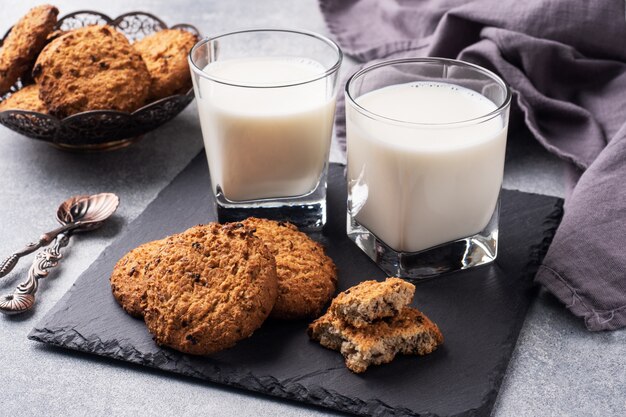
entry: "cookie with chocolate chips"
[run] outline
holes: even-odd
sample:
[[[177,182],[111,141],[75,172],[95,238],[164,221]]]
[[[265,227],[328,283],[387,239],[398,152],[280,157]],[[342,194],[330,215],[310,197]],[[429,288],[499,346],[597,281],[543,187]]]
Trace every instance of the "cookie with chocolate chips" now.
[[[320,315],[324,307],[331,299],[336,289],[337,281],[336,267],[332,260],[326,255],[322,246],[300,231],[292,223],[256,218],[248,218],[243,223],[255,231],[255,235],[262,239],[276,258],[276,264],[278,280],[278,296],[271,317],[279,319],[291,320],[316,317]]]
[[[146,104],[150,86],[150,75],[140,54],[133,49],[126,37],[113,27],[105,25],[95,25],[77,29],[66,33],[48,43],[37,59],[32,73],[40,89],[40,97],[53,116],[62,117],[89,110],[116,110],[124,112],[131,112]]]
[[[394,316],[405,307],[412,302],[415,290],[414,285],[400,278],[391,277],[382,282],[372,280],[364,281],[339,294],[333,300],[329,309],[333,314],[352,326],[356,328],[363,328],[377,320]]]
[[[3,43],[0,53],[0,94],[6,92],[20,78],[24,78],[32,68],[37,56],[46,44],[48,35],[53,32],[57,19],[58,9],[50,5],[40,5],[29,10],[13,27]]]
[[[404,307],[394,316],[371,323],[367,327],[359,328],[353,327],[330,311],[315,321],[309,326],[308,331],[310,338],[330,349],[340,351],[344,357],[347,368],[356,373],[363,373],[370,365],[378,365],[391,362],[397,354],[414,355],[426,355],[437,349],[443,342],[443,336],[437,325],[416,308]]]
[[[177,94],[184,94],[191,88],[192,84],[187,58],[189,52],[198,39],[197,35],[181,29],[166,29],[154,33],[134,43],[133,48],[140,53],[146,64],[151,77],[150,94],[150,100],[155,100]]]
[[[148,270],[147,304],[144,317],[147,326],[158,345],[167,346],[185,353],[197,355],[208,355],[230,347],[249,336],[260,327],[272,310],[276,300],[277,288],[276,268],[274,256],[252,230],[241,223],[220,224],[213,223],[194,227],[174,237],[172,243],[160,250],[158,263]]]
[[[128,314],[138,318],[142,318],[146,307],[147,271],[154,262],[158,262],[158,254],[170,239],[165,239],[146,243],[132,250],[123,256],[117,263],[114,268],[110,278],[110,283],[113,295],[117,301]]]
[[[11,110],[25,110],[43,113],[47,113],[47,109],[44,103],[39,99],[39,89],[36,83],[25,87],[13,93],[7,98],[0,103],[0,111]]]

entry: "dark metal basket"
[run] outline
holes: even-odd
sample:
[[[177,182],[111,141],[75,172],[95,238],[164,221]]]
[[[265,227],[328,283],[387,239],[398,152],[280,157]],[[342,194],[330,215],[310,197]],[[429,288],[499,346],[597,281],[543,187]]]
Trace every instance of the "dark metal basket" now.
[[[142,135],[160,126],[173,118],[185,108],[194,98],[193,88],[183,94],[173,95],[150,103],[131,113],[111,110],[96,110],[79,113],[60,119],[53,116],[33,111],[17,110],[0,111],[0,123],[8,128],[31,138],[41,140],[63,149],[80,150],[86,151],[115,149],[129,145]],[[55,29],[68,30],[96,24],[107,24],[115,27],[132,42],[158,31],[169,28],[164,22],[152,14],[141,12],[130,12],[113,19],[101,13],[93,11],[78,11],[60,18]],[[178,24],[171,27],[186,30],[200,36],[200,32],[192,25]],[[0,97],[0,102],[27,84],[18,81],[9,92]],[[0,41],[1,46],[10,29]]]

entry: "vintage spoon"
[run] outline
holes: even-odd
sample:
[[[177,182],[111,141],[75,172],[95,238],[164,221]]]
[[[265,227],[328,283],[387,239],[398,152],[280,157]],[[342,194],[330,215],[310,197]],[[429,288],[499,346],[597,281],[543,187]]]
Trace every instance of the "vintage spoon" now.
[[[29,270],[28,279],[20,284],[12,294],[0,297],[0,312],[7,314],[16,314],[29,310],[34,305],[36,292],[38,288],[38,280],[47,276],[49,269],[57,265],[59,260],[62,256],[60,252],[61,248],[67,246],[71,233],[90,231],[100,227],[105,220],[115,212],[119,204],[119,198],[114,194],[108,192],[89,196],[74,196],[62,203],[59,207],[56,214],[57,220],[62,226],[41,236],[38,242],[29,244],[21,251],[15,253],[5,261],[0,269],[0,277],[5,275],[12,270],[20,257],[32,252],[38,248],[47,245],[54,239],[53,245],[38,253]]]
[[[33,252],[43,246],[47,246],[58,235],[79,227],[86,227],[96,222],[100,222],[99,215],[95,217],[96,213],[90,214],[89,218],[84,217],[86,210],[90,207],[89,199],[95,200],[96,197],[99,199],[105,198],[111,201],[107,204],[115,203],[114,212],[119,200],[114,194],[100,194],[92,196],[75,196],[65,201],[58,207],[56,216],[58,221],[62,226],[49,232],[43,234],[37,242],[29,243],[21,250],[16,252],[7,258],[0,265],[0,279],[13,270],[20,258]],[[108,197],[97,197],[107,195]]]

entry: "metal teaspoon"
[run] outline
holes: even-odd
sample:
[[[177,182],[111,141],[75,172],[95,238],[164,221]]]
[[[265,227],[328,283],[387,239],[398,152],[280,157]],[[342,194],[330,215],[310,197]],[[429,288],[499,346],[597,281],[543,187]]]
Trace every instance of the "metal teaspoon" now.
[[[38,280],[47,276],[49,269],[57,265],[59,260],[62,256],[60,252],[61,248],[67,246],[71,233],[90,231],[100,227],[104,221],[115,212],[119,204],[119,198],[114,194],[108,192],[89,196],[74,196],[62,203],[57,210],[56,216],[57,220],[62,226],[41,236],[38,242],[29,244],[22,250],[13,254],[0,265],[0,277],[4,276],[14,268],[19,258],[34,251],[40,247],[48,245],[54,239],[54,244],[48,248],[38,253],[29,270],[28,279],[20,284],[12,294],[0,297],[0,312],[7,314],[16,314],[29,310],[34,305],[36,292],[38,288]]]

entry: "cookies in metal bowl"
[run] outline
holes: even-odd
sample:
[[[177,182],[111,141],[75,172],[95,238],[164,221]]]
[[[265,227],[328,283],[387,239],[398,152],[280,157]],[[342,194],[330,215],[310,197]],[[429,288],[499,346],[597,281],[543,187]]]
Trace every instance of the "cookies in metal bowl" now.
[[[0,91],[0,103],[10,102],[0,106],[0,124],[26,136],[47,142],[59,148],[77,151],[91,151],[115,149],[127,146],[148,132],[171,120],[194,99],[189,73],[185,74],[181,69],[186,63],[187,53],[184,49],[191,39],[199,37],[199,31],[191,25],[180,24],[169,27],[156,16],[142,12],[127,13],[114,19],[95,11],[78,11],[62,17],[48,26],[37,35],[38,43],[27,70],[15,72],[12,65],[8,78],[3,79],[2,64],[0,68],[0,83],[7,84],[7,90]],[[127,43],[138,42],[158,32],[172,30],[177,34],[174,47],[149,47],[156,54],[157,70],[150,74],[143,56]],[[40,62],[47,65],[36,68],[34,76],[42,82],[39,86],[41,102],[46,108],[28,106],[34,102],[22,100],[24,94],[17,95],[19,91],[33,83],[30,75],[32,65],[45,45],[58,51],[63,58],[58,62],[46,53]],[[30,39],[17,24],[0,42],[0,55],[13,50]],[[152,95],[153,74],[156,74],[166,88]],[[99,29],[87,29],[91,25],[109,28],[110,33],[102,36],[96,34]],[[91,46],[97,44],[103,47],[96,52]],[[87,42],[89,32],[94,38]],[[67,44],[60,48],[62,38]],[[169,36],[161,36],[162,41]]]

